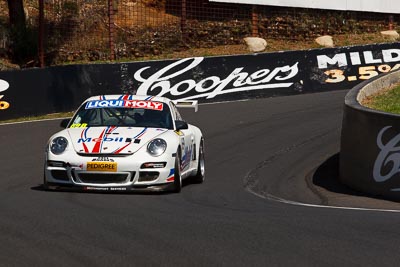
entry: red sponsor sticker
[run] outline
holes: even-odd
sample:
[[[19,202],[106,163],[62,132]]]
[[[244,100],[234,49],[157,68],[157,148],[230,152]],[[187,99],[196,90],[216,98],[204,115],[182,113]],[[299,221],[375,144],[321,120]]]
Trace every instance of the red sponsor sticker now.
[[[156,110],[161,111],[163,110],[163,103],[150,101],[144,101],[130,100],[126,100],[124,104],[125,107],[132,108],[140,108]]]

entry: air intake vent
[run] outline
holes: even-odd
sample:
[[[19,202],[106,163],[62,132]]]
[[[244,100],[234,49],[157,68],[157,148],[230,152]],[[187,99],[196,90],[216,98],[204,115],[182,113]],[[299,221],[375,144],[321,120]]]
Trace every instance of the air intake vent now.
[[[123,183],[127,182],[128,176],[128,174],[121,174],[101,173],[80,173],[79,175],[79,179],[84,183],[100,184],[115,183]],[[131,174],[134,175],[134,174],[135,173]]]

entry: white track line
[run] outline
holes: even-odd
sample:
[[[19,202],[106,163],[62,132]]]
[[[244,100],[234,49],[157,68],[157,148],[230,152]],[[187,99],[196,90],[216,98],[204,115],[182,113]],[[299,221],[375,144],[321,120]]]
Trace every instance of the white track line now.
[[[246,190],[248,191],[252,194],[258,197],[272,201],[278,202],[291,205],[307,207],[315,208],[336,209],[347,210],[366,211],[379,212],[383,212],[400,213],[400,210],[384,209],[363,208],[350,207],[338,206],[328,206],[324,205],[310,204],[288,200],[273,196],[274,195],[264,195],[258,194],[250,190]]]
[[[40,119],[24,121],[16,122],[0,123],[0,126],[18,124],[31,123],[35,122],[39,122],[48,121],[66,119],[71,117],[61,117],[59,118],[58,118]],[[207,103],[203,103],[199,104],[200,106],[203,105],[208,105],[221,104],[237,102],[245,102],[250,100],[248,99],[242,99],[244,100],[232,101],[217,102]]]
[[[60,120],[69,118],[71,117],[61,117],[59,118],[40,119],[27,121],[13,122],[4,123],[0,123],[0,126],[10,125],[19,124],[29,123],[38,122],[49,121],[56,120]]]

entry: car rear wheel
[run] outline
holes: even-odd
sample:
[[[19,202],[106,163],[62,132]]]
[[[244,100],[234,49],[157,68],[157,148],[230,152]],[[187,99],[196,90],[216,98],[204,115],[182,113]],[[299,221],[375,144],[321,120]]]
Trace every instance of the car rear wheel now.
[[[204,142],[202,139],[200,143],[199,150],[198,163],[197,172],[195,176],[193,176],[193,182],[198,183],[203,183],[205,179],[205,163],[204,146]]]
[[[182,187],[182,180],[180,166],[181,165],[180,158],[180,153],[179,148],[176,154],[175,163],[175,164],[173,188],[172,190],[174,193],[178,193],[181,191]]]

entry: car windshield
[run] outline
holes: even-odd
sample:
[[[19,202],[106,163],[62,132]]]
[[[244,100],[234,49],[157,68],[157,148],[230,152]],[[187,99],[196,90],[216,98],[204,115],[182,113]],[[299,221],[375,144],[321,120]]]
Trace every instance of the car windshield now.
[[[171,113],[167,104],[163,104],[162,110],[158,110],[143,108],[121,107],[102,107],[88,108],[88,105],[83,105],[78,111],[72,120],[72,122],[69,127],[71,128],[80,127],[112,126],[142,127],[160,128],[173,129]]]

